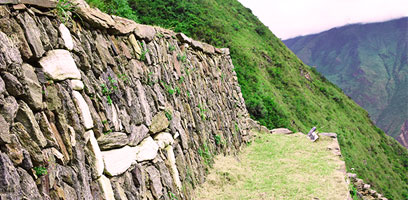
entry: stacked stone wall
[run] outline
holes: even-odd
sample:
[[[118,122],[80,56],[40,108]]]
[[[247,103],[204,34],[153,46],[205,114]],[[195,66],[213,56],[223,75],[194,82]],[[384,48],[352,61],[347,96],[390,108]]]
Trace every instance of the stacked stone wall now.
[[[105,14],[80,2],[72,17],[64,23],[55,11],[55,2],[44,0],[11,0],[0,6],[0,199],[190,199],[193,189],[205,180],[205,176],[214,154],[235,154],[249,138],[248,116],[228,49],[217,49],[207,44],[192,40],[184,35],[157,27],[141,25],[125,19]]]

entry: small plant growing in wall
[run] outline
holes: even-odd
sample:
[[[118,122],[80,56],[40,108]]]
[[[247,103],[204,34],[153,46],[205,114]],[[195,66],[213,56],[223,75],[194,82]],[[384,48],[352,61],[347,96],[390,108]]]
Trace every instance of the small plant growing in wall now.
[[[200,104],[197,106],[199,109],[200,116],[203,121],[205,121],[207,117],[206,116],[205,111],[206,113],[207,109],[203,109],[205,108]]]
[[[168,48],[169,51],[171,52],[175,50],[176,50],[175,46],[171,44],[170,44]]]
[[[178,95],[180,92],[178,88],[179,87],[173,88],[168,84],[163,81],[161,81],[162,84],[169,94],[170,95],[172,95],[176,93],[176,91]]]
[[[104,132],[104,136],[105,135],[109,134],[113,132],[112,129],[108,129],[108,130]]]
[[[145,49],[143,43],[140,43],[143,50],[142,51],[140,56],[140,60],[142,61],[146,61],[146,54],[150,51],[147,49]]]
[[[58,0],[57,4],[55,9],[56,13],[61,21],[64,23],[69,22],[67,21],[72,21],[72,19],[69,13],[75,11],[75,5],[69,0]]]
[[[165,113],[166,118],[170,121],[171,119],[172,121],[172,115],[170,111],[166,110],[164,111]]]
[[[38,176],[42,176],[47,175],[48,171],[46,170],[48,169],[42,166],[38,166],[33,168],[35,172],[36,175]]]
[[[240,132],[240,130],[237,122],[235,122],[235,132],[233,134],[234,136]]]
[[[204,162],[207,166],[211,166],[212,164],[212,155],[207,144],[205,143],[204,143],[201,148],[198,149],[198,152],[200,156],[203,160]]]
[[[215,135],[215,138],[214,136],[216,144],[219,145],[220,145],[222,140],[220,135]]]
[[[221,145],[222,143],[222,145],[226,145],[226,141],[220,136],[222,135],[218,135],[218,134],[214,136],[215,140],[215,142],[217,145]]]
[[[183,56],[182,54],[178,54],[177,56],[177,60],[183,63],[185,63],[187,58],[186,54],[184,52]]]
[[[146,61],[146,55],[148,52],[147,48],[145,51],[144,49],[141,53],[140,58],[141,61]]]
[[[169,190],[168,194],[171,200],[178,200],[175,194],[170,191]]]
[[[112,91],[104,84],[101,84],[101,86],[102,94],[107,98],[107,102],[110,106],[112,104],[112,100],[110,94],[111,96]]]

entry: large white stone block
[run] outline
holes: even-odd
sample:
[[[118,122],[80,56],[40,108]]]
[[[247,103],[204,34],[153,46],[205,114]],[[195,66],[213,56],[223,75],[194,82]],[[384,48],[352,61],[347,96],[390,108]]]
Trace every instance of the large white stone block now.
[[[56,49],[58,50],[52,50],[47,53],[45,57],[41,58],[39,62],[42,67],[45,74],[50,78],[54,80],[77,79],[81,79],[81,75],[80,72],[77,67],[74,60],[71,55],[69,51],[61,49]]]
[[[150,137],[149,137],[145,139],[136,147],[136,158],[138,162],[144,161],[147,160],[152,160],[156,157],[159,147],[157,143]]]
[[[121,174],[125,172],[131,165],[136,163],[136,147],[132,147],[126,146],[119,149],[117,149],[106,151],[102,151],[102,155],[104,160],[105,166],[105,171],[108,175],[112,176],[116,176]]]
[[[73,91],[73,95],[76,100],[77,103],[80,110],[80,113],[82,117],[84,127],[88,130],[92,128],[93,128],[93,122],[91,114],[88,106],[85,100],[81,94],[77,91]]]

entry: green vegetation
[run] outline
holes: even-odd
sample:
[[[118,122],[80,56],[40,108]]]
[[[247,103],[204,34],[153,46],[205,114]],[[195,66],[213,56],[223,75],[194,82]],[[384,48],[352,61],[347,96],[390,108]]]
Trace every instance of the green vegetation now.
[[[35,172],[36,175],[38,176],[42,176],[47,175],[48,171],[46,170],[48,169],[42,166],[38,166],[33,168]]]
[[[183,63],[185,63],[187,58],[186,55],[187,54],[178,54],[177,56],[177,60]]]
[[[120,16],[122,16],[131,19],[135,21],[139,21],[136,15],[132,10],[129,5],[128,0],[86,0],[91,6],[99,8],[101,11],[115,15]]]
[[[164,111],[165,113],[166,118],[170,121],[172,120],[172,115],[170,111],[166,110]]]
[[[373,125],[366,111],[360,107],[335,86],[312,68],[304,64],[265,26],[253,15],[250,9],[244,7],[236,0],[129,0],[129,4],[140,23],[157,25],[179,31],[197,40],[201,40],[218,47],[230,47],[231,56],[248,110],[253,118],[269,128],[286,127],[295,131],[308,132],[312,126],[317,126],[319,132],[334,132],[338,134],[342,152],[348,169],[354,168],[359,177],[371,184],[374,189],[384,194],[390,199],[408,199],[408,152],[393,139],[387,136],[379,129]]]
[[[101,86],[102,94],[107,98],[107,102],[110,106],[112,104],[112,100],[110,94],[111,96],[112,90],[105,85],[106,84],[101,84]]]
[[[170,44],[168,48],[168,50],[171,52],[176,50],[174,49],[176,49],[174,45]]]
[[[202,120],[204,121],[208,118],[207,117],[205,113],[207,112],[207,109],[206,109],[200,104],[199,103],[197,107],[199,108],[199,113]]]
[[[204,143],[201,148],[198,149],[198,153],[203,160],[204,164],[207,166],[211,167],[214,161],[213,160],[213,156],[209,149],[208,145],[205,143]]]
[[[178,200],[178,199],[175,194],[169,191],[168,194],[171,200]]]
[[[198,194],[195,199],[312,199],[316,198],[321,199],[334,199],[342,200],[347,199],[349,191],[348,185],[345,180],[344,173],[338,170],[344,163],[341,159],[331,152],[327,151],[327,147],[333,143],[332,139],[324,138],[313,144],[306,136],[301,134],[287,135],[272,135],[267,133],[258,136],[254,142],[240,153],[237,160],[234,156],[219,156],[215,160],[213,167],[209,172],[206,182],[203,186],[197,189]]]
[[[65,23],[72,20],[70,13],[71,12],[75,11],[75,6],[68,0],[58,0],[56,7],[56,12],[60,20],[64,23]]]
[[[108,131],[104,131],[104,135],[106,135],[112,133],[114,131],[111,129],[106,130]]]

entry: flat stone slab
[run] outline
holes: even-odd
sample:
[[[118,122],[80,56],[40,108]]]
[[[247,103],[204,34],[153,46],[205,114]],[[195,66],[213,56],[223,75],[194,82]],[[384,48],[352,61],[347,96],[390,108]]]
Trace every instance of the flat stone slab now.
[[[337,138],[337,134],[335,133],[319,133],[320,136],[324,136],[332,138]]]
[[[118,132],[113,132],[105,135],[103,135],[97,139],[99,146],[101,150],[106,150],[123,147],[129,143],[128,137],[126,133]]]
[[[15,4],[13,5],[20,4],[24,4],[37,6],[45,8],[55,8],[57,4],[57,1],[55,0],[1,0],[0,3],[1,4]]]
[[[274,129],[270,131],[272,135],[273,134],[292,134],[294,133],[290,130],[286,128],[276,128],[278,129]]]
[[[45,57],[41,58],[39,62],[42,67],[44,71],[45,75],[54,80],[58,80],[61,81],[67,79],[76,79],[80,80],[81,76],[80,72],[77,67],[74,60],[71,55],[69,51],[61,49],[56,49],[58,50],[52,50],[47,53]]]

